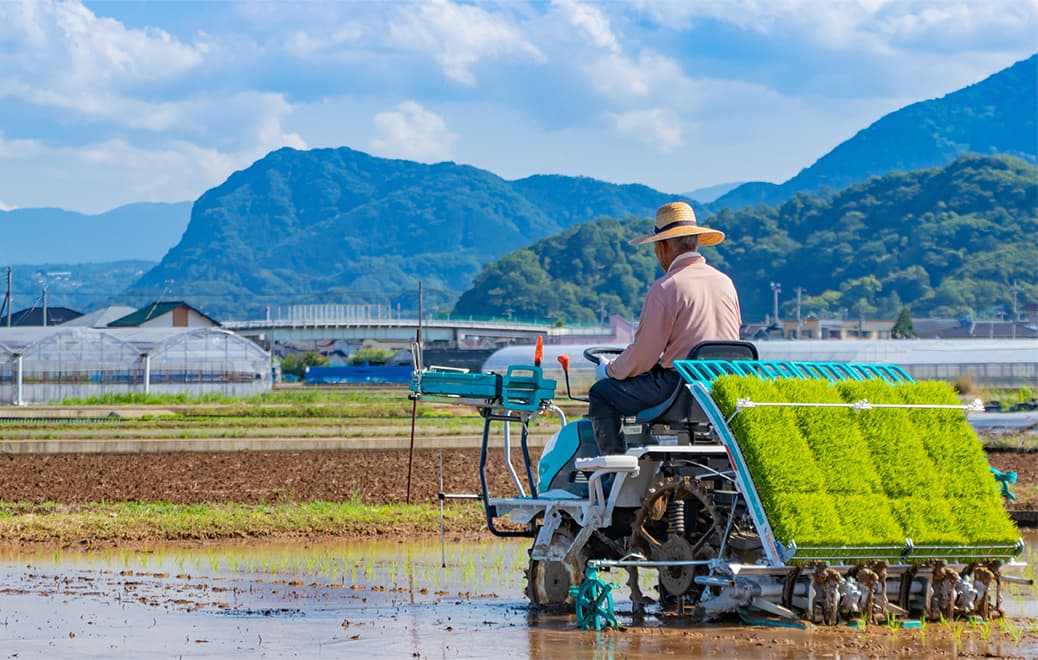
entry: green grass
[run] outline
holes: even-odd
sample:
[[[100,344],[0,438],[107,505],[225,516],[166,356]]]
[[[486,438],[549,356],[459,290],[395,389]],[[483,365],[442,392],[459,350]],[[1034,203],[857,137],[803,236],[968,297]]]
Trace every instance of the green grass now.
[[[371,536],[382,534],[430,534],[439,531],[439,508],[432,504],[413,504],[369,505],[355,498],[348,502],[282,502],[255,505],[237,504],[176,504],[161,502],[92,503],[85,505],[0,503],[0,538],[10,542],[70,542],[82,539],[98,542],[288,536]],[[482,509],[472,503],[445,507],[445,524],[453,531],[477,531],[483,526]]]
[[[73,406],[136,405],[184,405],[249,403],[254,404],[280,404],[365,403],[392,400],[407,402],[406,386],[375,387],[352,386],[333,389],[323,388],[281,388],[250,397],[232,396],[221,394],[211,394],[195,395],[184,393],[173,394],[113,393],[84,398],[71,398],[63,400],[60,405]]]
[[[960,411],[942,410],[877,409],[857,411],[848,408],[792,407],[759,407],[742,410],[730,423],[777,537],[782,543],[836,549],[846,545],[901,546],[909,538],[917,545],[957,545],[1014,544],[1020,535],[1008,515],[986,461],[982,445]],[[881,381],[843,382],[831,387],[826,381],[781,380],[763,381],[755,378],[726,376],[715,381],[712,395],[726,417],[734,411],[737,399],[748,398],[756,402],[853,403],[864,399],[872,403],[916,404],[921,403],[958,404],[957,396],[948,384],[931,382],[891,386]]]

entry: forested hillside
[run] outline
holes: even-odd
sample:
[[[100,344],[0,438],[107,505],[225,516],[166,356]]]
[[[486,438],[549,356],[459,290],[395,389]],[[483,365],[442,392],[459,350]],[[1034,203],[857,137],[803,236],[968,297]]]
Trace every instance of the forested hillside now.
[[[760,203],[774,204],[783,202],[797,192],[817,192],[825,187],[836,190],[864,181],[870,177],[896,171],[908,171],[945,165],[959,156],[968,153],[1013,155],[1034,164],[1038,161],[1038,55],[1034,55],[979,82],[935,99],[915,103],[888,114],[842,143],[791,179],[780,185],[760,182],[747,183],[724,195],[713,204],[713,208],[739,208]]]
[[[308,302],[383,303],[414,310],[417,284],[422,280],[429,306],[451,304],[486,262],[571,225],[607,215],[624,214],[651,215],[659,205],[674,198],[643,186],[622,186],[585,178],[542,176],[511,182],[478,168],[450,163],[429,164],[378,158],[346,148],[302,151],[286,148],[274,152],[205,193],[194,205],[190,222],[181,242],[128,293],[155,297],[160,291],[193,302],[217,317],[262,315],[264,305]]]
[[[894,317],[904,305],[916,315],[989,315],[1010,309],[1010,284],[1019,282],[1019,301],[1038,300],[1034,276],[1038,250],[1038,168],[1013,157],[963,156],[945,167],[877,177],[828,197],[799,194],[780,206],[759,206],[700,219],[700,223],[726,231],[728,239],[719,246],[702,250],[709,262],[730,274],[739,290],[745,320],[761,320],[771,309],[770,281],[782,284],[785,312],[791,311],[795,287],[805,287],[802,314]],[[601,219],[542,240],[486,266],[453,310],[456,315],[517,315],[569,322],[591,322],[606,314],[637,315],[645,291],[658,274],[651,248],[628,246],[626,240],[651,228],[648,219]]]

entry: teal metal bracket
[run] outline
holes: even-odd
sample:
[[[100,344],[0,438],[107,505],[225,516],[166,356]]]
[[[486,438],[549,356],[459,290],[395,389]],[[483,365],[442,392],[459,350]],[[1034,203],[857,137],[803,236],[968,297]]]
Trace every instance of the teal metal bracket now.
[[[1017,497],[1010,490],[1009,484],[1017,483],[1017,474],[1014,472],[1002,472],[993,467],[989,467],[997,482],[999,482],[1002,496],[1010,501],[1014,501]]]

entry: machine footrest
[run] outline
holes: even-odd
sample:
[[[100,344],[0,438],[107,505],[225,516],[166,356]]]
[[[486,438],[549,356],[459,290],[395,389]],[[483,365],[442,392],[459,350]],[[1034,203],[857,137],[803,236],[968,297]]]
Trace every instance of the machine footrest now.
[[[638,461],[637,457],[628,455],[609,455],[605,456],[600,456],[576,459],[574,463],[575,468],[580,471],[591,471],[604,470],[616,472],[634,472],[638,470]]]

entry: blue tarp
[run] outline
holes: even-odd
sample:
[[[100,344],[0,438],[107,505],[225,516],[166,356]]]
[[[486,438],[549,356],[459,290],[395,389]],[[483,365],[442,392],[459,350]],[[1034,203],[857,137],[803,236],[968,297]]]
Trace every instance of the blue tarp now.
[[[409,365],[395,366],[381,366],[356,365],[352,366],[322,367],[308,367],[304,379],[306,384],[314,385],[321,384],[363,383],[372,382],[397,383],[409,383],[412,377],[413,368]]]

